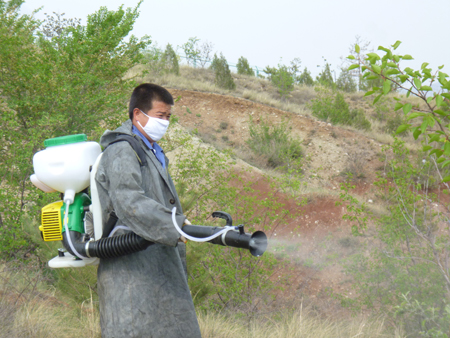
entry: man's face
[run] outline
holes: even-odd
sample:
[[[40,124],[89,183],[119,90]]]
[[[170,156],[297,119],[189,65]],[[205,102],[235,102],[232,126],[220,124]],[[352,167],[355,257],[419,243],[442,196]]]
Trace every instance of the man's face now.
[[[172,106],[163,102],[159,101],[152,101],[152,108],[144,114],[137,108],[134,109],[133,125],[135,125],[139,131],[145,135],[153,145],[153,142],[143,130],[141,126],[145,126],[150,118],[145,115],[146,114],[151,117],[165,120],[169,121],[170,119]]]

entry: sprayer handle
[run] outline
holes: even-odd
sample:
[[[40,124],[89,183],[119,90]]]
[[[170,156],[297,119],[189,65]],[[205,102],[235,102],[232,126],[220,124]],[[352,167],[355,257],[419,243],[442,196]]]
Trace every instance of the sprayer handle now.
[[[232,226],[232,219],[231,215],[225,212],[221,211],[216,211],[212,213],[212,217],[217,218],[221,218],[226,220],[226,226]]]

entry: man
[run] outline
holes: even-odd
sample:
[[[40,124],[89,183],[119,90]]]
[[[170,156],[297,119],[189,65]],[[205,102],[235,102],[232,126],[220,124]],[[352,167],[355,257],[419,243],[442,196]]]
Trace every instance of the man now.
[[[168,172],[168,160],[157,143],[167,129],[174,101],[171,95],[166,89],[154,84],[145,83],[135,88],[131,96],[129,107],[129,119],[114,131],[106,131],[100,142],[105,149],[96,177],[104,220],[108,219],[111,212],[115,212],[118,219],[114,235],[119,235],[131,230],[143,238],[156,243],[143,251],[113,259],[101,259],[98,271],[98,289],[100,304],[100,321],[103,338],[153,337],[176,338],[187,337],[192,338],[201,337],[193,303],[188,286],[185,270],[185,241],[176,230],[172,222],[171,209],[175,206],[177,210],[176,220],[180,226],[186,221],[174,185]],[[131,135],[138,141],[145,153],[147,164],[142,166],[132,146],[126,141],[109,144],[122,134]],[[130,228],[125,231],[123,226]]]

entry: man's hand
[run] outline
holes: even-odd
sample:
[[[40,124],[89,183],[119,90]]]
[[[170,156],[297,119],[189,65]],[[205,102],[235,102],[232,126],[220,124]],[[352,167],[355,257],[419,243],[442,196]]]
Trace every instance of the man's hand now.
[[[179,238],[179,242],[182,242],[186,244],[187,243],[187,239],[183,236],[182,236]],[[184,224],[183,222],[183,226],[186,225],[192,225],[188,219],[185,219]]]

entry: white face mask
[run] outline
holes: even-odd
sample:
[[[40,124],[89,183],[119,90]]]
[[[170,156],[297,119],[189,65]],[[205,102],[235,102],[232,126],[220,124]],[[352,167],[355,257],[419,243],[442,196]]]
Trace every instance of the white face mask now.
[[[145,126],[142,126],[138,120],[139,125],[143,128],[144,132],[154,141],[159,141],[164,135],[169,125],[169,121],[149,116],[143,112],[141,111],[144,115],[148,117],[149,119]]]

